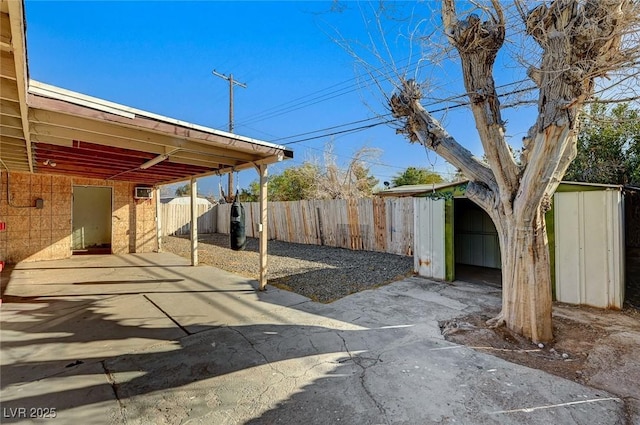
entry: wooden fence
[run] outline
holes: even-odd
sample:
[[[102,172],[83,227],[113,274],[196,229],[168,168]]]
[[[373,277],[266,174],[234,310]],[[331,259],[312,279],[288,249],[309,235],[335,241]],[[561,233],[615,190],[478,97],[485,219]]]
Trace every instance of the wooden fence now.
[[[324,245],[349,249],[385,252],[402,255],[413,255],[413,198],[363,198],[347,200],[315,200],[284,202],[270,202],[268,208],[268,238],[282,241],[306,244]],[[229,224],[230,204],[221,204],[199,215],[198,233],[215,232],[229,234]],[[164,234],[176,234],[174,228],[187,234],[190,210],[188,205],[163,205],[163,222]],[[258,225],[260,218],[260,210],[259,203],[243,203],[246,216],[245,224],[248,237],[259,238]],[[179,217],[181,221],[168,221]],[[169,214],[166,210],[175,210]]]
[[[173,235],[188,235],[190,231],[191,210],[190,205],[162,204],[160,214],[162,232],[162,236]],[[198,227],[198,233],[216,233],[216,215],[215,206],[207,205],[197,205]]]

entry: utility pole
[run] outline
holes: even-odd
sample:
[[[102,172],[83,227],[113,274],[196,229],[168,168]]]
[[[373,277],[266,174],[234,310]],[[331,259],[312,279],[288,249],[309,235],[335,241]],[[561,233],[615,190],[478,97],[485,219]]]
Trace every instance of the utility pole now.
[[[234,102],[233,97],[234,89],[234,85],[237,85],[243,88],[247,88],[247,85],[234,80],[233,74],[229,74],[229,76],[219,73],[214,69],[211,74],[226,80],[229,81],[229,132],[233,134],[234,126],[234,117],[233,113],[234,109]],[[233,178],[233,172],[228,173],[228,185],[227,202],[232,202],[234,197],[233,186],[234,183]]]

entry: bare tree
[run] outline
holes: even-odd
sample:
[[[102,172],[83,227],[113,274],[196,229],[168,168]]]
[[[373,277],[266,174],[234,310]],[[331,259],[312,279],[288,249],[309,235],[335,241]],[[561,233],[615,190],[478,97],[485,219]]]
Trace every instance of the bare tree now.
[[[317,187],[316,199],[343,199],[367,197],[372,196],[374,187],[379,183],[370,173],[367,162],[376,159],[380,154],[380,150],[364,146],[358,149],[353,155],[345,168],[338,165],[333,150],[333,145],[329,143],[325,146],[324,163],[324,172],[318,175],[316,183]]]
[[[615,72],[612,82],[619,84],[638,74],[639,58],[638,32],[640,20],[640,2],[633,0],[560,0],[532,3],[535,7],[528,9],[523,1],[515,1],[516,9],[525,26],[525,36],[535,41],[537,59],[528,69],[528,75],[538,89],[538,115],[523,142],[521,159],[518,163],[505,139],[505,127],[493,75],[493,67],[498,53],[505,43],[507,24],[503,7],[498,0],[492,0],[490,6],[479,6],[480,14],[472,13],[462,20],[457,14],[455,0],[443,0],[441,13],[446,37],[459,55],[466,92],[487,163],[480,161],[452,137],[421,103],[423,91],[414,79],[400,78],[398,89],[389,102],[393,116],[403,121],[403,131],[411,141],[421,143],[461,170],[469,180],[466,194],[490,215],[498,230],[502,259],[503,300],[501,313],[489,322],[494,325],[506,324],[508,328],[537,342],[552,340],[552,302],[549,254],[544,213],[550,208],[551,198],[576,153],[579,118],[585,104],[599,88],[598,80]]]

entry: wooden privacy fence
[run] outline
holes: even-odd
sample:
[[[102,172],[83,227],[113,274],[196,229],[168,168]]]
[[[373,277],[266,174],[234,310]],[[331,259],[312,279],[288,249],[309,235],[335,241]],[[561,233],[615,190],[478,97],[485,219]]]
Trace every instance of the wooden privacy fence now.
[[[413,198],[364,198],[346,200],[313,200],[282,202],[269,202],[268,211],[268,239],[297,243],[332,246],[356,250],[378,251],[402,255],[413,255]],[[199,216],[198,233],[212,232],[229,234],[229,224],[230,204],[220,204]],[[188,205],[163,205],[164,234],[186,234],[189,230],[188,226],[190,210]],[[259,238],[260,207],[258,202],[244,203],[246,218],[246,233],[248,237]],[[176,228],[184,233],[174,233]],[[172,218],[180,222],[169,222]],[[165,210],[177,210],[169,213]]]
[[[160,214],[162,232],[162,236],[173,235],[188,235],[190,232],[190,226],[191,212],[190,205],[170,204],[162,204]],[[197,205],[198,229],[198,233],[216,233],[216,215],[215,206],[207,205]]]

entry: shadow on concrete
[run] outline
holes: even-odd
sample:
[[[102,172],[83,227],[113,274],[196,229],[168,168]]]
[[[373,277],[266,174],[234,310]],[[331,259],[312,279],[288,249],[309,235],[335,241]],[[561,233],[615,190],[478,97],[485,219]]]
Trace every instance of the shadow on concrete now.
[[[113,320],[107,314],[96,312],[102,309],[101,300],[53,300],[51,305],[39,305],[20,315],[22,320],[3,323],[3,332],[20,332],[31,336],[21,340],[4,340],[2,346],[4,352],[19,348],[37,348],[50,344],[58,347],[88,345],[117,345],[127,340],[140,339],[155,342],[154,351],[106,355],[81,348],[77,351],[64,349],[48,360],[24,360],[0,366],[3,392],[9,387],[43,382],[37,391],[24,390],[25,395],[3,400],[3,409],[36,408],[55,405],[59,419],[65,417],[64,411],[88,404],[117,400],[121,409],[138,396],[179,388],[186,385],[241,371],[264,374],[266,387],[270,386],[274,374],[279,374],[277,365],[287,360],[332,354],[334,358],[330,373],[331,385],[342,385],[335,382],[354,373],[353,367],[344,364],[353,361],[349,351],[366,350],[365,337],[357,338],[363,344],[354,344],[347,349],[345,340],[354,340],[347,334],[361,331],[347,331],[318,326],[279,325],[273,324],[238,326],[199,327],[197,332],[177,337],[175,327],[149,328],[142,326],[129,326]],[[87,376],[92,375],[99,379],[89,380],[90,384],[67,389],[47,382]],[[104,391],[105,381],[110,383],[111,391]],[[3,423],[12,423],[12,418],[3,417]],[[262,352],[259,346],[264,344],[270,346]],[[273,344],[277,342],[281,349],[273,350]],[[345,412],[341,409],[339,417],[345,418]],[[263,368],[256,372],[249,372],[253,368]],[[283,350],[282,344],[293,344]],[[52,305],[59,314],[52,314]]]
[[[50,286],[46,277],[65,269],[71,272],[69,281],[55,283],[54,287],[95,286],[97,291],[85,293],[59,293],[55,295],[27,296],[8,295],[3,311],[16,303],[14,313],[2,325],[3,339],[2,343],[3,363],[0,370],[4,409],[35,408],[55,405],[59,417],[64,417],[64,411],[92,404],[116,400],[121,405],[115,412],[122,412],[124,400],[155,392],[160,392],[216,377],[288,360],[326,353],[337,353],[344,358],[344,340],[331,328],[277,324],[262,324],[209,326],[197,322],[202,318],[182,314],[177,321],[150,298],[151,293],[175,297],[175,303],[180,304],[179,297],[221,293],[245,294],[255,296],[257,282],[240,279],[220,288],[213,283],[187,273],[201,268],[180,268],[144,265],[146,258],[140,257],[136,261],[144,264],[93,266],[83,263],[80,267],[91,270],[142,267],[151,279],[105,279],[98,275],[94,280],[76,280],[75,267],[27,267],[28,271],[46,272],[41,291]],[[296,344],[294,349],[262,353],[256,349],[254,341],[264,337],[271,339],[294,335],[300,332],[313,334],[306,346]],[[166,284],[167,290],[109,291],[104,289],[142,282]],[[273,322],[281,321],[284,317],[281,311],[270,313],[270,307],[263,308],[264,301],[256,300],[249,308]],[[221,300],[206,298],[209,307],[234,317],[234,311]],[[48,383],[52,381],[74,381],[72,388]],[[322,345],[326,333],[333,335],[331,345]],[[278,298],[273,290],[268,294],[260,294],[262,298]],[[4,416],[3,423],[21,418]],[[276,300],[274,306],[292,303],[285,300],[280,303]],[[234,302],[248,304],[241,297]],[[320,339],[314,346],[313,338]],[[178,320],[188,323],[184,327]]]
[[[457,316],[484,303],[486,289],[415,280],[379,291],[357,294],[329,305],[315,304],[298,295],[272,289],[258,294],[254,290],[258,283],[207,267],[188,268],[150,267],[139,269],[162,281],[167,291],[104,291],[123,278],[95,276],[96,291],[79,295],[72,292],[29,300],[3,310],[2,364],[0,368],[3,412],[51,406],[57,409],[57,423],[180,423],[195,419],[205,423],[303,423],[308,424],[363,423],[446,423],[454,418],[461,423],[494,423],[493,417],[516,408],[553,404],[561,394],[586,394],[595,399],[595,393],[574,383],[514,365],[447,342],[440,337],[437,321]],[[540,410],[526,423],[572,423],[576,416],[600,419],[589,405],[576,410]],[[78,288],[75,281],[90,282],[79,270],[65,282],[51,285],[45,280],[39,291],[54,285],[56,291]],[[156,260],[143,256],[123,256],[117,261],[148,265]],[[2,423],[11,423],[25,418],[4,416]],[[529,390],[522,392],[522,382],[526,382]],[[519,419],[496,423],[518,423]],[[454,298],[451,291],[462,291]]]
[[[4,299],[4,295],[9,282],[11,277],[11,275],[16,266],[13,265],[5,265],[1,272],[0,273],[0,299]]]

